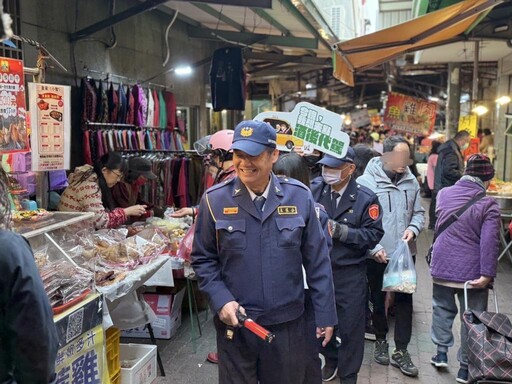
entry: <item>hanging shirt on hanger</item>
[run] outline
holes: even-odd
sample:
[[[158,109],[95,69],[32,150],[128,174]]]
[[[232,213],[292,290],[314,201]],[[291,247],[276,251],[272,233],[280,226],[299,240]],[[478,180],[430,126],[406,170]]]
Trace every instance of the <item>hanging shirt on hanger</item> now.
[[[212,103],[214,111],[220,111],[225,109],[230,110],[245,110],[245,76],[243,64],[242,50],[238,47],[231,47],[218,49],[214,53],[210,70],[210,79]]]
[[[88,130],[84,130],[83,135],[83,147],[85,162],[90,165],[92,165],[93,164],[91,151],[90,142],[90,131]]]
[[[106,123],[108,122],[108,100],[106,90],[104,86],[102,81],[100,79],[97,95],[97,111],[98,113],[97,118],[97,122]]]
[[[177,125],[177,109],[175,97],[173,93],[171,92],[165,91],[164,94],[164,98],[166,107],[167,123],[165,127],[169,130],[174,130],[174,129]]]
[[[128,101],[124,87],[122,83],[121,83],[118,88],[118,97],[119,105],[118,110],[117,123],[124,124],[126,121],[126,117],[128,105]]]
[[[161,128],[166,128],[167,126],[167,117],[166,104],[162,90],[160,90],[159,93],[159,111],[160,115],[159,126]]]
[[[127,92],[128,104],[127,109],[126,124],[134,124],[135,108],[135,100],[132,92],[128,86],[127,88]]]
[[[154,110],[153,123],[152,121],[151,126],[155,127],[159,127],[160,123],[160,104],[158,94],[156,90],[153,90]]]
[[[154,115],[155,105],[153,97],[153,91],[150,89],[148,89],[147,108],[147,118],[146,123],[145,125],[149,127],[153,126],[154,120]]]
[[[119,104],[119,100],[118,96],[116,91],[115,93],[114,87],[112,82],[110,82],[110,85],[107,94],[108,101],[109,121],[111,123],[116,123],[117,121],[118,110]]]
[[[83,105],[82,108],[82,121],[87,122],[85,121],[96,122],[96,106],[97,102],[96,97],[96,92],[95,85],[93,86],[95,83],[93,79],[83,78],[81,82],[82,96]]]
[[[136,84],[133,87],[132,93],[134,98],[134,124],[137,126],[145,126],[147,119],[147,101],[144,90],[140,85]]]

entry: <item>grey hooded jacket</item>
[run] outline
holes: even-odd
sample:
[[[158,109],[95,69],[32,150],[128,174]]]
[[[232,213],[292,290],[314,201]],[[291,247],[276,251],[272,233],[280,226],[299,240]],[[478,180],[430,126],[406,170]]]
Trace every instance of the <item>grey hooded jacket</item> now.
[[[420,186],[417,180],[408,168],[400,180],[395,185],[384,171],[382,162],[380,156],[370,160],[363,175],[356,179],[358,183],[365,186],[371,190],[377,195],[383,211],[382,223],[385,233],[379,244],[372,250],[371,255],[384,248],[390,258],[391,258],[406,229],[410,230],[416,235],[415,239],[409,242],[409,247],[412,255],[417,254],[416,243],[416,239],[423,228],[425,220],[425,211],[421,204],[420,193]]]

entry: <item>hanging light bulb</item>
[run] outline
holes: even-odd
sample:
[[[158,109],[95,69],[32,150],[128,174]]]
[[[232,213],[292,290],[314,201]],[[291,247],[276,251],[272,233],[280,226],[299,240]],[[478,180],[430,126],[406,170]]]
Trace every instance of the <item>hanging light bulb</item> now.
[[[505,95],[506,96],[502,96],[496,99],[495,102],[501,106],[507,104],[511,102],[511,98],[510,97]]]
[[[488,108],[483,105],[478,105],[472,109],[472,112],[478,115],[479,116],[481,116],[488,112]]]

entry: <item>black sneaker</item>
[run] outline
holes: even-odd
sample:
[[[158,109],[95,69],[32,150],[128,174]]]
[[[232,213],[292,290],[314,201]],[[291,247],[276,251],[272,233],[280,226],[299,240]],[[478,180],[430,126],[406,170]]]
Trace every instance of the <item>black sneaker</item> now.
[[[397,350],[395,349],[392,355],[391,360],[391,365],[399,368],[403,374],[413,377],[417,376],[419,372],[417,367],[412,363],[410,356],[407,350]]]
[[[448,367],[448,362],[447,353],[445,352],[437,352],[437,354],[432,357],[431,360],[431,364],[435,366],[437,368],[443,368]]]
[[[336,377],[338,369],[337,365],[337,361],[330,361],[326,359],[324,367],[322,369],[322,380],[323,382],[327,382],[332,380]]]
[[[458,383],[462,383],[464,384],[468,383],[468,369],[466,368],[460,368],[458,372],[456,380]]]
[[[385,365],[389,365],[390,362],[389,357],[389,346],[386,340],[377,340],[375,343],[374,355],[374,359],[378,364]]]

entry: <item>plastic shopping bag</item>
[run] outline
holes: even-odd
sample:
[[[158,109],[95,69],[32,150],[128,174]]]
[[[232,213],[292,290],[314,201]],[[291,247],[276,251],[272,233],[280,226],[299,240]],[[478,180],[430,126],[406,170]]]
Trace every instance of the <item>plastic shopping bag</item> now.
[[[195,227],[195,223],[193,223],[186,233],[179,246],[177,253],[177,257],[186,261],[190,262],[191,260],[191,254],[194,237]]]
[[[414,262],[409,249],[408,243],[402,240],[391,257],[384,272],[383,281],[383,291],[391,291],[405,293],[413,293],[416,291],[417,281],[417,277]]]

